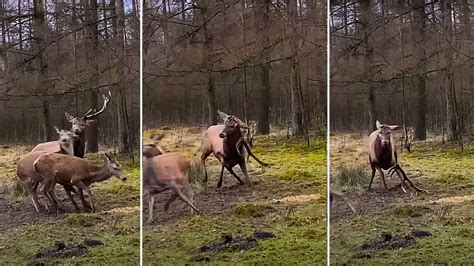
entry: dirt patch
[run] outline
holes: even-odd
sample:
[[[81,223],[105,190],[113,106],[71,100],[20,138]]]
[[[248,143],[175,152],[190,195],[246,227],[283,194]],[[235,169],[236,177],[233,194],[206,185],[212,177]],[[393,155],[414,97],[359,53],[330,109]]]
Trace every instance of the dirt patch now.
[[[316,200],[317,200],[322,196],[319,194],[310,194],[306,195],[303,195],[289,196],[281,198],[282,199],[275,200],[275,202],[280,203],[302,203],[311,201]]]
[[[394,235],[390,233],[384,233],[379,237],[375,239],[366,242],[361,246],[362,250],[370,250],[391,249],[405,248],[408,247],[416,245],[416,238],[422,238],[432,236],[431,232],[427,231],[417,230],[412,230],[411,234],[403,235]]]
[[[88,250],[88,248],[96,247],[105,244],[99,240],[86,240],[80,244],[71,244],[67,245],[63,242],[59,241],[55,243],[53,247],[48,248],[39,250],[35,257],[38,259],[45,259],[66,258],[79,257],[84,255]]]
[[[238,236],[234,237],[231,235],[224,235],[220,238],[206,245],[204,245],[200,248],[200,252],[203,253],[231,252],[238,252],[254,248],[258,245],[258,240],[265,240],[275,238],[275,236],[273,233],[261,231],[256,231],[253,235],[246,237],[242,236]]]
[[[465,202],[468,201],[474,200],[474,195],[469,195],[465,196],[461,196],[449,197],[441,198],[437,200],[430,201],[430,203],[434,203],[451,204],[460,204]]]

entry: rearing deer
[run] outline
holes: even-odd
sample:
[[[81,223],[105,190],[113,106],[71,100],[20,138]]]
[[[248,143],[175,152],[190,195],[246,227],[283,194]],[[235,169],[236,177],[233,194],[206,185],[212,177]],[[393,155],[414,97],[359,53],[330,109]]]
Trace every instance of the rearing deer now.
[[[388,170],[388,173],[392,175],[396,172],[401,180],[401,188],[406,193],[404,186],[404,182],[407,181],[417,192],[428,192],[428,191],[421,189],[413,184],[408,178],[403,170],[398,163],[395,141],[391,135],[391,131],[399,128],[399,125],[390,125],[382,124],[378,121],[376,121],[376,125],[377,129],[369,135],[368,143],[369,159],[370,165],[372,170],[372,174],[368,189],[370,190],[375,174],[376,168],[379,172],[385,189],[388,189],[385,180],[383,170]]]
[[[209,127],[203,136],[201,162],[205,170],[205,177],[204,181],[207,185],[208,176],[205,164],[206,158],[212,153],[222,164],[220,177],[217,186],[219,189],[222,185],[224,168],[228,170],[239,182],[241,185],[245,183],[237,176],[233,170],[233,167],[238,164],[240,167],[246,179],[246,182],[251,185],[252,182],[248,174],[245,159],[245,152],[247,152],[259,163],[264,166],[268,166],[253,155],[249,146],[244,139],[242,129],[249,129],[238,117],[228,115],[218,110],[219,114],[224,121],[224,125],[216,125]]]
[[[91,109],[87,112],[81,117],[74,117],[65,111],[65,115],[68,121],[72,123],[72,126],[70,131],[79,136],[74,142],[74,156],[81,158],[84,158],[86,139],[85,135],[86,129],[94,120],[93,119],[104,112],[107,106],[110,101],[111,95],[110,90],[108,96],[102,95],[104,103],[102,108],[98,111]],[[58,141],[51,141],[49,142],[41,143],[36,146],[32,151],[42,151],[55,152],[58,148]]]
[[[21,158],[17,163],[17,176],[22,186],[30,196],[32,203],[38,213],[40,206],[37,196],[37,189],[40,183],[43,181],[42,178],[36,170],[33,165],[37,158],[49,152],[43,151],[32,151]],[[59,135],[58,146],[56,150],[52,151],[58,153],[72,156],[74,151],[73,146],[74,141],[78,136],[67,130],[60,130],[56,127],[54,127],[56,131]],[[64,188],[74,207],[78,210],[80,209],[72,197],[71,192],[76,192],[72,185],[66,184]],[[46,207],[49,212],[49,210],[47,203]]]

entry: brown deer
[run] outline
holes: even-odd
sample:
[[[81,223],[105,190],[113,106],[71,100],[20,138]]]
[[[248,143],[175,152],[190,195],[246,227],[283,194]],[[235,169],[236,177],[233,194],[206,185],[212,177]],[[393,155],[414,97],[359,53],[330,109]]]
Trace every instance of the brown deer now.
[[[75,133],[78,137],[74,142],[74,156],[84,159],[86,138],[85,136],[86,128],[94,121],[93,119],[104,112],[107,106],[110,101],[111,95],[109,90],[108,96],[102,95],[104,102],[102,108],[98,111],[91,109],[82,116],[80,117],[74,117],[65,111],[65,115],[68,121],[72,123],[71,132]],[[38,144],[32,151],[43,151],[54,152],[57,148],[59,146],[57,141],[49,141],[51,142],[42,143]]]
[[[106,154],[106,165],[101,167],[93,164],[84,159],[68,155],[53,153],[48,153],[40,156],[33,164],[36,170],[43,179],[43,186],[42,191],[45,197],[55,206],[58,211],[60,207],[54,192],[54,187],[56,183],[64,185],[72,185],[76,188],[81,199],[85,205],[83,194],[83,190],[89,195],[89,203],[92,213],[96,211],[91,191],[89,187],[92,183],[101,182],[106,180],[115,175],[120,181],[125,181],[126,177],[123,172],[120,164],[110,156]]]
[[[28,193],[37,212],[40,212],[40,205],[37,196],[37,188],[42,181],[41,177],[34,167],[33,164],[39,156],[48,153],[44,151],[32,151],[21,158],[17,163],[17,176],[21,185]],[[69,155],[73,156],[73,145],[74,141],[78,136],[67,130],[60,130],[56,127],[54,127],[59,136],[59,140],[57,142],[58,146],[56,150],[52,150],[52,152]],[[77,192],[70,184],[63,186],[74,207],[78,210],[79,209],[70,192]],[[47,203],[45,208],[49,211]]]
[[[245,159],[245,152],[247,152],[259,163],[264,166],[268,166],[268,164],[262,162],[253,155],[249,146],[244,139],[242,129],[249,129],[238,117],[230,116],[218,110],[219,114],[224,121],[224,125],[216,125],[209,127],[203,135],[201,162],[205,170],[205,185],[207,186],[208,175],[205,164],[206,158],[212,153],[222,163],[220,178],[217,187],[220,188],[222,184],[224,168],[228,170],[239,182],[241,185],[245,183],[237,176],[233,170],[233,167],[238,164],[240,167],[245,177],[248,184],[253,185],[248,174]]]
[[[189,180],[190,162],[180,155],[179,154],[171,153],[163,154],[161,150],[155,145],[151,144],[147,144],[143,151],[143,155],[145,158],[143,160],[143,185],[147,195],[148,195],[149,215],[147,223],[151,223],[153,220],[153,212],[155,195],[168,190],[172,190],[171,196],[164,205],[165,212],[167,212],[171,203],[179,197],[187,204],[191,207],[191,214],[193,211],[200,212],[194,204],[193,195],[193,191]]]
[[[369,159],[370,165],[372,170],[372,174],[368,189],[370,190],[375,174],[376,168],[381,175],[381,179],[385,188],[388,189],[385,180],[383,170],[388,170],[388,174],[394,175],[395,171],[401,180],[401,188],[406,193],[404,186],[404,182],[407,181],[417,192],[427,192],[427,191],[419,188],[410,181],[403,170],[398,163],[395,141],[391,135],[391,131],[399,128],[399,125],[390,125],[382,124],[378,121],[376,121],[376,125],[377,129],[369,135],[368,143]]]

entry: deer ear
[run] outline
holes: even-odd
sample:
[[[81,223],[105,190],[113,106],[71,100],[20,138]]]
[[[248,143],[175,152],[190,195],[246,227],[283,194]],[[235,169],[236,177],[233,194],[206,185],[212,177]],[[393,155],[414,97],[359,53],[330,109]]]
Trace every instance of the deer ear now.
[[[72,123],[74,119],[74,117],[68,113],[66,112],[65,111],[65,115],[68,121]]]
[[[58,128],[58,127],[54,126],[54,128],[57,134],[58,133],[59,135],[60,131]]]
[[[224,113],[219,110],[218,109],[218,113],[222,120],[225,121],[226,121],[229,116],[228,115]]]
[[[376,128],[378,129],[382,127],[382,125],[377,119],[376,121]]]
[[[390,125],[388,126],[391,130],[395,130],[399,129],[400,126],[398,125]]]

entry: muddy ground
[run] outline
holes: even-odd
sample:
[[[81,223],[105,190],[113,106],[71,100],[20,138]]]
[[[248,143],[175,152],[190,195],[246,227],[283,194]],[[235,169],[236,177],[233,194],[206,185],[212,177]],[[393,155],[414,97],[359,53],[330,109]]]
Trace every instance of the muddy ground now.
[[[425,142],[414,143],[413,153],[399,153],[399,162],[411,180],[420,187],[429,191],[429,193],[416,193],[412,190],[405,194],[400,187],[400,179],[395,175],[391,178],[386,178],[389,189],[385,190],[380,182],[380,177],[377,172],[371,190],[366,191],[370,178],[370,169],[367,159],[364,136],[354,134],[334,135],[331,139],[331,185],[337,189],[341,190],[357,211],[356,216],[343,199],[337,197],[331,205],[331,263],[361,263],[366,264],[401,263],[468,263],[474,260],[473,226],[474,178],[474,145],[467,144],[464,152],[453,146],[442,146],[433,138]],[[407,235],[414,230],[426,230],[433,235],[419,240],[410,238],[407,245],[396,248],[364,249],[364,244],[383,235]],[[358,185],[346,185],[345,178],[340,177],[343,167],[347,169],[367,169],[362,178],[359,171],[352,170],[357,178]],[[428,254],[421,256],[416,254]]]
[[[0,264],[9,263],[19,263],[23,264],[32,263],[98,263],[106,261],[105,254],[115,254],[111,261],[120,262],[138,262],[139,256],[139,196],[139,166],[138,162],[133,163],[125,158],[119,158],[128,177],[128,182],[124,183],[113,177],[103,183],[91,185],[98,211],[93,214],[85,213],[76,211],[60,186],[56,187],[58,197],[65,207],[67,212],[48,213],[44,210],[40,213],[36,212],[29,198],[16,183],[16,162],[22,155],[27,153],[32,147],[26,146],[19,146],[0,150]],[[79,246],[87,239],[96,239],[105,245],[87,250],[80,249],[79,256],[37,257],[38,252],[53,247],[59,242],[67,246]],[[95,162],[99,165],[104,163],[104,154],[94,155],[87,154],[86,158]],[[79,199],[75,196],[76,202],[82,207]],[[40,201],[45,202],[40,194]]]
[[[179,200],[172,204],[168,213],[164,213],[163,206],[170,193],[159,195],[155,199],[154,222],[144,227],[144,261],[146,265],[159,264],[164,262],[177,264],[206,262],[221,263],[270,263],[278,260],[290,263],[296,258],[289,258],[299,253],[302,261],[325,261],[325,186],[325,159],[324,142],[313,142],[311,147],[305,148],[302,140],[286,140],[277,134],[271,136],[257,138],[255,152],[258,158],[273,165],[267,168],[259,166],[252,158],[248,172],[255,183],[252,187],[239,185],[238,181],[226,171],[222,189],[216,188],[220,169],[218,161],[211,155],[207,161],[209,177],[207,193],[202,191],[202,185],[198,182],[194,183],[196,205],[202,211],[202,215],[191,215],[189,207]],[[196,164],[200,155],[201,129],[187,128],[153,130],[146,133],[145,138],[157,131],[167,135],[159,143],[164,150],[170,152],[179,152]],[[226,236],[251,236],[255,231],[262,231],[274,234],[275,238],[263,241],[249,242],[251,247],[201,255],[200,248]],[[296,159],[301,150],[312,158],[297,165]],[[278,155],[283,149],[288,149],[287,158]],[[144,221],[148,216],[148,210],[145,202]],[[238,166],[234,168],[239,176],[243,176]],[[180,134],[184,129],[188,134]]]

